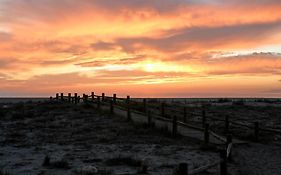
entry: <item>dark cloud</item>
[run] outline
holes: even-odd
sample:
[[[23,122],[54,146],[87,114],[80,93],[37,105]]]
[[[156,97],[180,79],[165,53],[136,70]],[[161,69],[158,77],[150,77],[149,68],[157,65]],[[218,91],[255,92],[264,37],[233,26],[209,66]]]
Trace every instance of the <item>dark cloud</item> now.
[[[85,46],[82,44],[75,43],[71,41],[65,40],[39,40],[41,41],[36,41],[29,44],[32,48],[34,50],[48,50],[49,52],[58,53],[65,53],[80,54],[86,51],[87,50],[87,46]]]
[[[5,73],[0,73],[0,80],[6,80],[7,77],[8,79],[8,75],[4,74]]]
[[[106,65],[110,63],[107,61],[103,61],[97,60],[99,61],[91,61],[74,64],[82,67],[101,67]]]
[[[124,77],[126,78],[131,77],[132,79],[135,77],[152,78],[152,79],[157,78],[167,78],[178,77],[191,76],[191,74],[184,72],[148,72],[140,70],[131,70],[113,71],[108,71],[104,70],[99,72],[99,76],[104,77]]]
[[[46,60],[39,63],[41,65],[49,66],[54,65],[62,65],[69,64],[74,62],[74,60],[70,59],[66,59],[64,60]]]
[[[141,49],[146,47],[150,47],[158,50],[165,51],[176,51],[180,49],[197,48],[207,48],[209,49],[218,47],[222,47],[228,45],[232,45],[236,42],[240,43],[243,42],[251,45],[255,45],[257,41],[266,40],[273,33],[281,29],[281,20],[276,22],[265,23],[249,24],[240,24],[230,26],[210,27],[190,27],[178,30],[172,30],[166,32],[168,37],[154,38],[143,37],[133,38],[121,38],[116,41],[116,44],[122,46],[125,51],[130,52]]]
[[[114,43],[112,43],[100,41],[101,42],[98,42],[91,44],[91,47],[95,50],[115,50],[116,46]]]
[[[263,74],[272,75],[281,75],[281,54],[279,53],[275,53],[269,52],[265,53],[261,52],[262,53],[254,53],[246,55],[240,55],[236,56],[228,57],[217,58],[211,61],[207,59],[207,63],[210,68],[215,67],[211,70],[206,74],[210,75],[231,75],[238,74],[259,75]]]
[[[208,75],[242,75],[240,74],[247,75],[266,75],[264,74],[270,75],[274,74],[275,75],[281,75],[281,69],[280,71],[281,66],[279,69],[269,68],[263,68],[257,67],[259,68],[252,68],[241,70],[234,70],[230,68],[229,70],[217,70],[208,72]]]
[[[109,65],[127,65],[136,63],[144,60],[147,57],[144,55],[134,55],[136,56],[121,58],[117,58],[117,57],[113,59],[102,60],[98,60],[83,62],[77,63],[74,65],[78,65],[84,67],[99,67]]]
[[[279,0],[254,0],[256,1],[250,0],[228,0],[230,1],[226,1],[223,3],[230,4],[235,4],[242,5],[240,4],[247,5],[253,5],[251,6],[258,5],[269,5],[267,4],[281,5],[281,1]],[[217,0],[216,0],[217,2],[219,1]]]
[[[200,0],[152,0],[154,1],[148,0],[120,0],[116,1],[94,0],[85,0],[81,1],[73,0],[58,0],[60,1],[54,0],[16,0],[12,1],[5,1],[0,3],[2,3],[2,10],[6,8],[3,7],[18,7],[18,9],[23,9],[23,8],[32,10],[34,12],[39,14],[48,12],[51,15],[62,15],[66,10],[59,11],[59,9],[67,9],[67,11],[71,13],[75,12],[78,13],[81,8],[92,8],[96,7],[110,11],[115,10],[121,10],[125,8],[134,9],[146,8],[144,9],[150,8],[156,10],[160,12],[164,12],[172,10],[182,6],[190,5],[195,4],[208,4],[212,1]],[[13,13],[14,11],[10,11]]]
[[[47,74],[33,77],[27,80],[21,85],[25,87],[34,85],[35,83],[39,87],[56,87],[58,88],[62,86],[68,86],[83,85],[83,86],[95,84],[95,85],[107,83],[105,84],[119,84],[134,83],[138,83],[139,81],[143,81],[152,82],[158,79],[161,79],[161,81],[175,81],[175,78],[180,78],[186,76],[190,76],[192,75],[187,73],[181,72],[147,72],[139,70],[133,70],[111,71],[102,70],[97,72],[90,77],[79,73],[78,72],[61,74]]]
[[[1,57],[3,58],[0,58],[0,68],[7,68],[13,65],[14,64],[18,63],[18,60],[14,58],[4,57],[6,58]]]

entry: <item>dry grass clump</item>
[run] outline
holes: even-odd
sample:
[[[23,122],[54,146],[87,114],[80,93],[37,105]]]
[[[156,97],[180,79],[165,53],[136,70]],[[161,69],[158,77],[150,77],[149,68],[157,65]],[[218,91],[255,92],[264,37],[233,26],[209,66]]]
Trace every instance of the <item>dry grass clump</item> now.
[[[42,166],[54,168],[59,169],[70,169],[69,163],[65,160],[64,159],[52,161],[51,160],[49,156],[45,156]]]

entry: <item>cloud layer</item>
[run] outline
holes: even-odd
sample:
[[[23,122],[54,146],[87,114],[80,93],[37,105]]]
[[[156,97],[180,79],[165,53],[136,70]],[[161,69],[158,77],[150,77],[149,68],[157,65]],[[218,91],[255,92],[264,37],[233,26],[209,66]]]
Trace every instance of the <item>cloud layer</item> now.
[[[270,90],[280,88],[281,52],[281,2],[276,0],[262,0],[253,2],[249,0],[232,0],[224,2],[215,0],[121,0],[115,1],[93,0],[0,0],[0,82],[5,85],[0,88],[0,95],[6,96],[21,95],[47,95],[59,91],[77,91],[81,92],[96,89],[100,92],[104,90],[132,94],[136,96],[269,96],[277,96]],[[237,92],[233,93],[232,88],[236,88]],[[239,82],[241,86],[234,84]]]

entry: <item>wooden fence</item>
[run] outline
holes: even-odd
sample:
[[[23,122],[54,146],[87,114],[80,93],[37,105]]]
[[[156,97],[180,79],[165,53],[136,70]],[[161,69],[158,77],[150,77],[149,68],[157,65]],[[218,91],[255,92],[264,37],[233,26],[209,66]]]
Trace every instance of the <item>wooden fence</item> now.
[[[187,164],[184,163],[179,165],[179,174],[193,174],[201,172],[205,170],[214,166],[220,165],[220,171],[222,175],[227,174],[227,161],[231,154],[232,145],[235,143],[232,139],[232,135],[227,135],[227,137],[222,136],[210,130],[207,120],[211,120],[220,121],[225,123],[225,128],[226,134],[229,130],[230,124],[248,128],[253,130],[255,140],[258,140],[260,131],[273,132],[281,133],[279,130],[271,129],[260,128],[258,122],[255,122],[253,126],[231,121],[226,116],[224,120],[213,116],[209,116],[203,108],[201,113],[196,113],[190,112],[186,106],[178,106],[176,109],[172,106],[165,103],[149,103],[147,99],[143,99],[142,102],[138,101],[135,101],[128,96],[125,98],[118,98],[116,94],[114,94],[111,96],[106,96],[104,92],[102,95],[97,95],[93,92],[89,95],[85,94],[81,97],[76,93],[72,96],[71,92],[66,96],[62,93],[57,93],[55,98],[50,97],[51,100],[61,101],[75,104],[84,103],[95,104],[97,108],[101,110],[105,109],[109,110],[111,114],[117,113],[121,111],[125,112],[128,121],[132,121],[132,113],[141,117],[146,121],[149,126],[153,126],[153,121],[160,121],[171,124],[171,132],[173,137],[177,137],[179,133],[178,127],[187,128],[193,130],[203,133],[204,137],[202,139],[205,145],[210,145],[210,137],[215,138],[221,141],[224,146],[220,153],[221,159],[218,161],[200,168],[189,171],[187,169]],[[201,117],[201,126],[195,125],[189,122],[189,116],[196,116]]]

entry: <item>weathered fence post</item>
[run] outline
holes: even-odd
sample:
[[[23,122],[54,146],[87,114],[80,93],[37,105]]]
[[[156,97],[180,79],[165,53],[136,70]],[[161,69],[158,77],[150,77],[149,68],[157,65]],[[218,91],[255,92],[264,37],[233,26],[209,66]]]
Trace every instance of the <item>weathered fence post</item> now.
[[[82,97],[78,96],[78,103],[80,103],[81,98]]]
[[[127,96],[126,102],[127,104],[127,121],[131,121],[131,115],[130,102],[130,96]]]
[[[259,139],[259,122],[255,122],[254,125],[254,133],[255,141],[258,141]]]
[[[183,121],[185,124],[187,120],[187,107],[184,107]]]
[[[86,101],[86,96],[87,95],[83,94],[82,99],[85,104]]]
[[[112,99],[110,102],[110,113],[113,114],[114,114],[114,101]]]
[[[207,123],[205,124],[204,133],[204,142],[207,146],[209,143],[209,124]]]
[[[93,92],[91,92],[92,101],[94,101],[95,97],[95,93]]]
[[[84,103],[87,103],[88,101],[88,95],[85,95],[85,99]]]
[[[144,112],[148,111],[147,110],[147,103],[146,99],[143,99],[143,104]]]
[[[68,93],[68,102],[71,103],[71,93]]]
[[[74,96],[75,104],[79,103],[78,102],[78,94],[76,92]]]
[[[164,119],[165,115],[165,103],[163,101],[161,104],[161,115]]]
[[[113,103],[116,104],[116,100],[117,96],[116,94],[113,94]]]
[[[97,99],[97,108],[100,109],[101,105],[100,96],[98,96]]]
[[[63,95],[65,94],[61,93],[61,101],[64,101],[64,96]]]
[[[221,149],[223,150],[220,150],[220,156],[221,160],[220,165],[220,175],[227,175],[227,151],[225,149]]]
[[[52,95],[51,97],[50,95],[50,101],[54,100],[53,99]]]
[[[173,124],[172,133],[173,137],[176,137],[177,135],[177,116],[173,116]]]
[[[178,168],[179,170],[179,175],[188,175],[188,164],[186,163],[180,163]]]
[[[83,102],[86,103],[87,103],[88,99],[88,95],[84,94],[83,95]]]
[[[225,133],[229,133],[229,116],[225,116]]]
[[[233,135],[229,134],[227,136],[227,141],[226,145],[227,153],[229,151],[227,158],[229,161],[231,158],[231,148],[228,148],[231,143],[232,145],[232,139],[233,141],[232,136]]]
[[[202,123],[203,129],[205,127],[206,119],[206,112],[204,108],[202,111]]]
[[[56,100],[59,100],[59,93],[56,93]]]
[[[227,136],[227,145],[231,143],[232,143],[232,136],[233,135],[229,134]]]
[[[102,93],[102,101],[105,101],[105,93]]]
[[[130,96],[127,96],[126,103],[129,104],[130,102]]]

